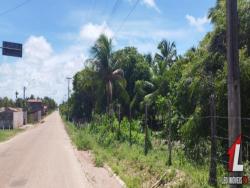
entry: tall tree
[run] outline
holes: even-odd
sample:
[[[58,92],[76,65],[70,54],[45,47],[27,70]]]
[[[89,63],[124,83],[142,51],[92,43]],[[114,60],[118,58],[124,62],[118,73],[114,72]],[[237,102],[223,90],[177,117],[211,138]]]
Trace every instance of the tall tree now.
[[[170,42],[164,39],[164,40],[161,41],[158,46],[158,51],[159,49],[160,53],[156,53],[155,57],[155,61],[159,63],[157,64],[164,67],[159,67],[159,70],[165,69],[171,67],[176,59],[177,55],[177,53],[176,46],[174,42]]]
[[[100,79],[104,82],[106,91],[107,103],[108,108],[109,110],[113,99],[113,88],[114,82],[118,82],[119,86],[122,86],[119,88],[125,88],[126,82],[124,78],[124,73],[122,69],[113,69],[115,62],[112,61],[112,40],[110,39],[106,36],[102,34],[97,40],[93,47],[92,46],[91,52],[93,56],[93,60],[92,61]]]

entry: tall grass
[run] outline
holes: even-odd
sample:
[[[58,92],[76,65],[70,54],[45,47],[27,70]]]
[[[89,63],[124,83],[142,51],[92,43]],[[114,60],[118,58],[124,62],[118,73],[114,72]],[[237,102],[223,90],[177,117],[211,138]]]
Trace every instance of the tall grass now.
[[[71,138],[78,149],[83,150],[92,150],[95,156],[94,163],[95,161],[96,166],[103,166],[105,162],[112,168],[114,172],[120,176],[129,188],[150,187],[161,178],[164,173],[168,172],[166,176],[161,179],[160,186],[167,185],[174,187],[185,187],[189,188],[196,187],[209,187],[208,183],[209,161],[207,157],[205,164],[197,164],[191,161],[186,158],[183,150],[183,146],[179,144],[175,144],[173,151],[173,165],[169,167],[166,164],[168,153],[166,144],[157,138],[152,136],[152,149],[148,151],[147,155],[145,157],[144,148],[144,137],[145,135],[141,126],[141,122],[133,120],[131,124],[132,142],[132,146],[130,146],[129,137],[129,123],[127,119],[122,120],[118,133],[118,121],[114,118],[111,128],[108,116],[98,117],[97,119],[89,124],[83,125],[82,128],[76,128],[76,126],[71,123],[67,123],[67,129]],[[224,167],[220,164],[218,167],[218,187],[223,187],[220,183],[222,177],[226,175]]]

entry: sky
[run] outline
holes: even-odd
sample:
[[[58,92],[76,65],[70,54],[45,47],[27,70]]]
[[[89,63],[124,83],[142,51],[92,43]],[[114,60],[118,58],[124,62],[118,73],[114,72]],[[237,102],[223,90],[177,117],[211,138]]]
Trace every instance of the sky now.
[[[163,39],[176,42],[178,54],[183,54],[190,48],[198,45],[207,32],[212,31],[212,25],[207,17],[209,9],[215,5],[216,0],[52,0],[45,0],[41,1],[35,0],[9,0],[1,2],[0,13],[0,40],[5,41],[17,42],[23,44],[23,58],[17,58],[0,56],[0,97],[9,96],[7,97],[15,99],[15,93],[17,90],[21,98],[23,95],[23,86],[27,87],[27,96],[33,95],[41,97],[48,96],[53,98],[59,103],[67,99],[67,82],[66,77],[73,77],[75,73],[83,69],[85,60],[90,57],[90,48],[101,33],[105,33],[108,37],[112,38],[114,50],[120,49],[126,46],[134,46],[142,53],[150,53],[153,55],[157,50],[157,44]]]

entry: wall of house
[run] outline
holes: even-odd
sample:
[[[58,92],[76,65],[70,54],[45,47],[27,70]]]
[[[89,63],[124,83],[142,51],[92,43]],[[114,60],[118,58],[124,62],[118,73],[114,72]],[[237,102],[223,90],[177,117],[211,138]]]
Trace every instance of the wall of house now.
[[[12,129],[13,127],[13,113],[11,112],[1,112],[0,115],[0,129]]]
[[[42,103],[28,103],[28,107],[31,112],[40,111],[41,109],[41,112],[43,108]]]
[[[37,111],[33,113],[29,113],[28,116],[28,123],[33,123],[41,121],[42,116],[41,115],[41,111]]]
[[[24,118],[23,120],[24,116],[22,111],[18,111],[20,112],[14,112],[13,115],[13,127],[16,128],[23,126]]]

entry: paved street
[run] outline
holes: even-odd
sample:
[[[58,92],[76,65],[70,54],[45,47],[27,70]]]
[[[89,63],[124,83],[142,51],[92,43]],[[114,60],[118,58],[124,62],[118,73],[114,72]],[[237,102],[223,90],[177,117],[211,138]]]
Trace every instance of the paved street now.
[[[35,128],[30,129],[8,141],[0,144],[0,188],[18,187],[33,188],[68,188],[91,187],[82,171],[81,166],[76,157],[68,136],[63,126],[63,124],[58,112],[55,112],[47,117],[44,123]]]

